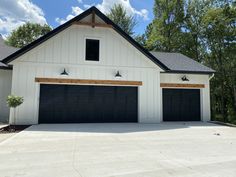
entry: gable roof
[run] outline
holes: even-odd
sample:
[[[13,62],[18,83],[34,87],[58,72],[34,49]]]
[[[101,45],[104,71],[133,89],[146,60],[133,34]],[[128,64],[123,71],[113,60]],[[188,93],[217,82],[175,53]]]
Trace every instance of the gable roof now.
[[[161,68],[166,72],[178,72],[210,74],[214,72],[216,72],[215,71],[189,58],[181,54],[175,53],[152,52],[147,51],[147,50],[138,43],[130,36],[126,33],[117,25],[113,22],[105,15],[95,7],[94,6],[72,19],[51,31],[33,42],[22,48],[13,53],[2,60],[3,63],[7,64],[16,59],[25,53],[41,44],[42,43],[47,40],[64,30],[70,26],[75,22],[77,22],[83,19],[93,13],[95,14],[107,24],[111,26],[114,30],[124,38],[130,43],[137,49],[153,62]]]
[[[87,16],[93,13],[94,13],[99,17],[106,23],[112,26],[115,31],[123,37],[129,42],[136,48],[153,62],[164,70],[169,70],[169,68],[163,64],[163,63],[158,60],[148,51],[139,44],[131,37],[126,33],[117,25],[113,22],[105,15],[95,7],[94,6],[72,19],[58,27],[48,33],[40,38],[31,43],[12,54],[1,61],[6,64],[7,64],[32,49],[44,42],[70,26],[75,22],[81,20]]]
[[[174,53],[158,52],[150,52],[171,70],[165,72],[182,73],[203,73],[201,74],[208,73],[214,73],[215,71],[208,67],[182,54],[178,53]]]
[[[0,34],[0,68],[3,69],[7,69],[8,67],[7,65],[1,62],[1,60],[5,58],[11,54],[17,51],[19,49],[17,48],[16,48],[9,46],[5,44],[4,40]]]

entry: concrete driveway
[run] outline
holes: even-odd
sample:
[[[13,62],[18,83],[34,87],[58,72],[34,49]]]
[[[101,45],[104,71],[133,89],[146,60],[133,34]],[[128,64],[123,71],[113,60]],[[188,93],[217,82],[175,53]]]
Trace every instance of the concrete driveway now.
[[[35,125],[16,135],[0,143],[0,176],[3,177],[171,177],[175,176],[182,177],[236,177],[236,128],[226,127],[212,124],[202,123],[164,123],[162,124],[78,124],[44,125]]]

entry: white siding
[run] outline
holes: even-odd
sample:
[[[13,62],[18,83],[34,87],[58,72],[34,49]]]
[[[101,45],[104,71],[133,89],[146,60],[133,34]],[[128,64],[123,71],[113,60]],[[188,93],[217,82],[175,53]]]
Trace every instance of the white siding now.
[[[152,61],[142,54],[136,49],[128,42],[122,37],[112,29],[106,28],[95,28],[73,25],[37,47],[17,59],[17,61],[26,62],[30,62],[58,64],[59,63],[67,65],[83,65],[108,66],[131,67],[154,68],[158,68]],[[85,38],[93,38],[100,39],[100,62],[89,61],[85,61]]]
[[[9,109],[6,104],[6,100],[8,95],[11,93],[11,89],[12,71],[10,70],[0,70],[0,122],[8,122],[9,114]]]
[[[161,69],[158,67],[139,51],[135,48],[112,29],[104,28],[99,28],[83,27],[74,25],[62,32],[25,54],[20,57],[12,63],[14,65],[13,76],[13,88],[12,93],[24,97],[25,101],[18,109],[16,114],[17,124],[38,124],[39,84],[35,82],[35,77],[46,77],[61,78],[60,74],[64,67],[66,68],[69,74],[68,78],[88,79],[115,80],[114,75],[118,69],[123,76],[122,80],[141,81],[143,82],[143,86],[139,86],[139,122],[148,123],[156,123],[160,122],[160,77],[160,73]],[[100,61],[98,62],[85,61],[84,57],[85,51],[85,37],[99,38],[101,42],[101,53]]]
[[[160,82],[163,83],[179,83],[184,84],[182,83],[191,84],[204,84],[205,86],[205,88],[201,88],[200,90],[201,96],[201,115],[202,121],[210,121],[211,114],[210,113],[210,90],[209,79],[209,75],[204,75],[190,74],[171,74],[161,73],[160,76]],[[187,83],[182,81],[181,78],[185,75],[186,75],[189,80]],[[162,104],[161,106],[161,112],[162,110]],[[162,96],[162,93],[161,94]],[[162,116],[162,113],[161,114]],[[162,118],[161,119],[162,121]]]

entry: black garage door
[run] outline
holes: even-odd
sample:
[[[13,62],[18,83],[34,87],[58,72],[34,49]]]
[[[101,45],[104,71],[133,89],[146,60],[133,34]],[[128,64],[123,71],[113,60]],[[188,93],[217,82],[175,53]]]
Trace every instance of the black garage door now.
[[[201,120],[200,115],[200,90],[198,89],[163,89],[163,121],[199,121]]]
[[[49,85],[43,84],[40,88],[40,94],[39,117],[39,123],[84,123],[127,122],[137,122],[137,87],[124,87],[102,86],[89,86],[67,85]]]

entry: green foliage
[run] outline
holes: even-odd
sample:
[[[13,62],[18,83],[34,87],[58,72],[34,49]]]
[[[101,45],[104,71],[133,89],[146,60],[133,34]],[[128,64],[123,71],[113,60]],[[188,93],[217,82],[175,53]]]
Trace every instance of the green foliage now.
[[[214,101],[215,105],[212,106],[212,110],[217,114],[221,114],[223,117],[225,122],[232,121],[236,118],[236,69],[236,9],[228,3],[215,6],[211,7],[203,17],[203,34],[204,40],[207,46],[209,51],[208,56],[205,61],[210,65],[217,70],[216,76],[212,83],[212,92],[211,96]]]
[[[138,37],[137,41],[149,50],[165,51],[170,52],[180,52],[216,70],[215,76],[211,81],[211,93],[212,115],[214,120],[221,120],[227,122],[236,122],[236,5],[235,1],[213,0],[155,0],[154,9],[154,15],[155,17],[146,30],[144,34]]]
[[[186,31],[183,36],[183,40],[182,42],[183,48],[182,52],[186,55],[192,58],[193,58],[199,62],[204,62],[204,60],[206,52],[206,46],[204,42],[203,35],[203,28],[202,24],[203,18],[210,6],[210,1],[208,0],[189,0],[187,4],[186,5],[186,13],[184,23],[184,27]]]
[[[181,47],[181,43],[182,29],[184,21],[184,4],[183,0],[155,0],[154,9],[154,15],[155,17],[150,28],[150,25],[148,31],[151,27],[151,31],[149,36],[147,39],[147,48],[150,49],[154,50],[171,52],[174,51],[178,51]]]
[[[232,123],[236,125],[236,120],[235,118],[232,122]]]
[[[133,30],[137,23],[137,22],[134,16],[130,15],[128,15],[126,11],[122,5],[120,4],[115,4],[110,10],[110,11],[107,15],[110,19],[129,35],[133,35],[134,34]]]
[[[16,96],[12,95],[9,95],[7,98],[7,103],[8,107],[15,108],[22,104],[24,100],[23,97]]]
[[[150,37],[152,31],[152,27],[153,25],[151,22],[146,28],[145,33],[141,35],[136,36],[135,39],[138,43],[144,47],[149,50],[153,50],[153,45],[148,46],[150,45],[148,45],[148,40]]]
[[[145,44],[146,40],[144,33],[143,35],[138,35],[134,37],[135,41],[138,42],[141,46],[145,46],[146,42]]]
[[[6,42],[9,45],[17,48],[21,48],[25,46],[42,36],[46,34],[52,30],[50,26],[46,25],[42,25],[34,23],[29,23],[29,22],[25,24],[12,31],[10,35],[7,37]]]

